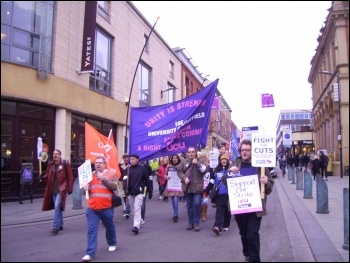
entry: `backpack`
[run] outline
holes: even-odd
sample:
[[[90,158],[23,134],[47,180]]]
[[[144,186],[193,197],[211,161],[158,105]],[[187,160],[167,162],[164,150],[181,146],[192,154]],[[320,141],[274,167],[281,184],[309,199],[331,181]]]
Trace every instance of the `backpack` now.
[[[28,183],[32,182],[33,178],[33,172],[31,168],[28,167],[24,168],[24,169],[22,173],[22,182],[24,183]]]

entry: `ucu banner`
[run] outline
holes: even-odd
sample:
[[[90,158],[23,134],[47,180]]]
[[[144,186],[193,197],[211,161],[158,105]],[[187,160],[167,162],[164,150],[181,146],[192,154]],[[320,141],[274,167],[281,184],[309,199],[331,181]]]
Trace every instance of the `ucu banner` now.
[[[210,116],[210,112],[217,89],[218,79],[194,94],[179,101],[174,102],[157,106],[136,108],[131,107],[130,118],[130,142],[129,153],[139,154],[140,160],[150,160],[157,157],[185,152],[190,145],[198,148],[198,149],[206,147],[208,129]]]

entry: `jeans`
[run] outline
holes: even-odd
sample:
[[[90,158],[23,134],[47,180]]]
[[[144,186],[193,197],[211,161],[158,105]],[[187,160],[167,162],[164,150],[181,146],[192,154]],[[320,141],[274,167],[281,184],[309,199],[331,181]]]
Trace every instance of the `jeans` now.
[[[194,225],[199,226],[200,217],[201,207],[202,197],[202,193],[187,193],[186,196],[186,203],[188,218],[189,225]]]
[[[145,197],[144,195],[142,204],[141,209],[141,217],[144,221],[145,218],[146,206],[146,195]]]
[[[179,201],[179,197],[177,196],[173,196],[171,197],[173,209],[173,216],[178,216]]]
[[[105,235],[108,246],[116,246],[117,242],[116,229],[113,220],[114,213],[114,209],[112,206],[111,208],[99,210],[94,210],[87,207],[86,214],[88,228],[87,239],[87,247],[86,254],[94,258],[97,250],[98,232],[99,222],[101,219],[106,231]]]
[[[165,185],[160,185],[159,188],[159,195],[162,196],[165,190]]]
[[[53,197],[53,201],[55,209],[53,225],[53,229],[58,229],[61,227],[63,227],[63,221],[62,204],[61,193],[60,193],[55,194],[54,192]]]
[[[239,233],[241,237],[241,240],[243,248],[243,253],[245,257],[249,257],[249,262],[260,262],[260,238],[259,233],[261,222],[262,217],[257,217],[255,212],[251,213],[239,214],[234,215],[236,221],[239,228]]]

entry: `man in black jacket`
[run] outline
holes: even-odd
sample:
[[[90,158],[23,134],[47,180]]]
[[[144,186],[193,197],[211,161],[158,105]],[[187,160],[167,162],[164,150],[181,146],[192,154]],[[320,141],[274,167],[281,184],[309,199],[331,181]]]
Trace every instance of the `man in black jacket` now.
[[[145,191],[144,189],[143,197],[143,201],[141,209],[141,225],[146,223],[145,219],[146,205],[147,194],[150,200],[151,199],[153,195],[153,174],[151,166],[149,164],[148,160],[146,161],[140,162],[138,162],[146,168],[147,173],[149,176],[149,183]]]
[[[138,163],[139,156],[136,154],[130,154],[129,157],[130,167],[126,170],[127,172],[123,179],[126,186],[126,193],[128,196],[128,200],[130,204],[134,216],[133,221],[133,227],[132,232],[138,235],[141,224],[141,206],[142,208],[144,189],[149,186],[149,176],[145,167]]]

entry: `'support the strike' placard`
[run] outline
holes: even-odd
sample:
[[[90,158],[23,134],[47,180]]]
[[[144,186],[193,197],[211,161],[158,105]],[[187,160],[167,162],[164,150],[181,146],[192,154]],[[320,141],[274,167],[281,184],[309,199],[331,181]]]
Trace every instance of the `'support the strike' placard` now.
[[[240,176],[232,178],[228,178],[227,181],[231,214],[239,214],[253,212],[258,212],[263,210],[260,196],[260,192],[258,176],[257,174],[253,174],[255,175]]]
[[[178,177],[176,169],[172,167],[169,167],[168,170],[168,175],[170,178],[167,182],[167,189],[168,191],[172,191],[181,192],[182,190],[182,186],[181,179]]]

